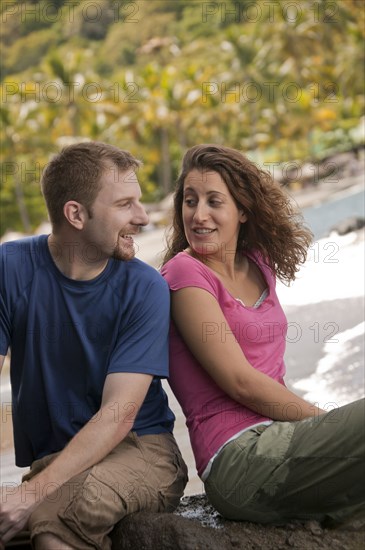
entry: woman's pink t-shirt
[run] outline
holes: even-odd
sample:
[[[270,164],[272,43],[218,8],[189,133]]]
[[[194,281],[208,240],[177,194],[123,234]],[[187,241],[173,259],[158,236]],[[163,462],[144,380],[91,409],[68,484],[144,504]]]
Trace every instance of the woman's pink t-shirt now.
[[[259,254],[254,252],[246,255],[259,267],[268,287],[268,295],[258,308],[246,307],[229,293],[211,269],[185,252],[181,252],[163,266],[161,273],[168,283],[171,291],[189,287],[201,288],[214,296],[220,305],[226,321],[220,326],[213,322],[202,325],[202,339],[208,344],[213,334],[219,334],[222,340],[228,346],[233,337],[237,340],[245,356],[253,367],[282,383],[285,372],[284,356],[287,325],[286,318],[277,297],[275,289],[275,278],[271,270],[264,262]],[[222,446],[228,440],[240,431],[270,419],[254,412],[229,397],[213,380],[190,352],[179,333],[173,321],[170,330],[170,372],[169,383],[184,412],[197,467],[198,475],[202,475],[209,461]]]

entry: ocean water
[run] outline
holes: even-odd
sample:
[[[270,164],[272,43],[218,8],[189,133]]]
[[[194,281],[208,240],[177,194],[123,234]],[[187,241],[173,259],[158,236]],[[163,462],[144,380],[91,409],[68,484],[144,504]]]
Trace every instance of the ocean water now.
[[[336,194],[336,197],[325,202],[314,206],[302,209],[304,218],[314,234],[314,238],[319,239],[328,235],[331,229],[340,222],[350,217],[354,216],[365,217],[365,194],[364,190],[352,192],[352,190],[346,190],[340,194]]]

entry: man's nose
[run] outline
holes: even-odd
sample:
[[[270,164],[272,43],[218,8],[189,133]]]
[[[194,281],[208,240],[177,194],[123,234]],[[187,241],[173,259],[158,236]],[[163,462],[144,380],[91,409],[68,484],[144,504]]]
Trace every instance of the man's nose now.
[[[133,222],[136,225],[146,226],[149,222],[149,218],[145,209],[141,203],[137,203],[134,217]]]

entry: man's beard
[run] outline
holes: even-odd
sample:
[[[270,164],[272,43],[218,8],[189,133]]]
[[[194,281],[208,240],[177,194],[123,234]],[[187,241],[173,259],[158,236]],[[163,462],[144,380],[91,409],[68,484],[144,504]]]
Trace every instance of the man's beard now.
[[[117,242],[112,255],[113,258],[120,261],[128,261],[132,260],[135,256],[135,247],[133,241],[132,241],[130,246],[122,245],[118,242]]]

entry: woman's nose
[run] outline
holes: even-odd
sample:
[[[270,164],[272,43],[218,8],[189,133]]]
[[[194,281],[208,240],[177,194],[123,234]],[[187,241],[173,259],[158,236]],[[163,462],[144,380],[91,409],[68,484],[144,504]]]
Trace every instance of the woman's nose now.
[[[208,210],[205,204],[201,202],[199,202],[196,207],[194,214],[194,219],[197,221],[201,221],[205,220],[208,216]]]

